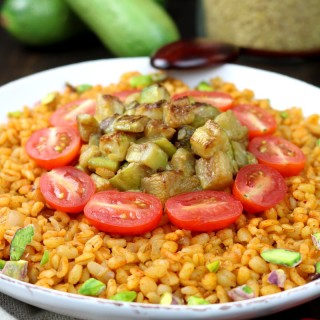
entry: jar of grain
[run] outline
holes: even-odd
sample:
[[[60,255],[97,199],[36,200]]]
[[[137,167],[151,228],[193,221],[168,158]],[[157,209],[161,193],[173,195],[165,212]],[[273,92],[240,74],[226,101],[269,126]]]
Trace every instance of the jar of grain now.
[[[202,0],[201,17],[199,22],[202,26],[204,35],[215,41],[230,43],[242,47],[264,51],[284,53],[309,53],[320,52],[320,0]]]

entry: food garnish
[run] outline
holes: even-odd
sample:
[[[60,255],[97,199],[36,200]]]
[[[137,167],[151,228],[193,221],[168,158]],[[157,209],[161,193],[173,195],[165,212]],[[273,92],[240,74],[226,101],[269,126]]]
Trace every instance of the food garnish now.
[[[10,245],[10,260],[14,261],[18,261],[21,257],[23,254],[25,250],[27,245],[30,244],[33,238],[34,234],[34,227],[32,224],[22,228],[18,229],[15,233]]]
[[[298,252],[291,251],[286,249],[269,249],[271,250],[266,250],[261,253],[262,258],[266,261],[272,263],[282,265],[288,267],[294,267],[301,263],[302,259],[301,254]]]
[[[106,287],[105,284],[100,281],[93,278],[90,278],[84,282],[80,288],[78,292],[79,294],[91,296],[98,296],[105,288]]]

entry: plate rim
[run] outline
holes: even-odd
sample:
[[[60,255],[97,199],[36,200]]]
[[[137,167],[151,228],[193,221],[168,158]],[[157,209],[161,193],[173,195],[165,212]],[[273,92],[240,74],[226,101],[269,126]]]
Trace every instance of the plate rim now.
[[[21,289],[23,287],[29,290],[34,291],[44,292],[49,295],[61,296],[65,298],[72,298],[73,303],[83,299],[88,300],[90,305],[108,306],[114,308],[121,306],[131,309],[140,310],[144,312],[146,317],[157,316],[156,311],[162,310],[166,313],[160,317],[164,319],[168,314],[175,319],[177,315],[181,318],[181,312],[185,312],[186,319],[191,319],[195,316],[199,316],[199,310],[203,311],[202,315],[206,317],[221,316],[215,313],[224,310],[225,314],[223,316],[236,312],[240,312],[244,305],[249,305],[253,306],[251,312],[256,311],[255,306],[260,307],[267,302],[273,303],[278,306],[281,302],[276,301],[283,296],[294,296],[293,302],[295,306],[314,299],[320,296],[320,279],[311,282],[304,285],[265,297],[259,297],[241,302],[232,302],[208,305],[196,306],[168,306],[137,303],[117,302],[106,299],[83,296],[76,294],[66,293],[53,289],[44,288],[39,286],[10,278],[0,274],[0,282],[13,283]],[[58,73],[71,68],[79,68],[93,64],[109,63],[135,60],[145,64],[149,58],[145,57],[137,57],[135,58],[117,58],[92,60],[74,63],[56,67],[41,71],[35,73],[9,82],[0,87],[0,95],[8,88],[19,85],[22,82],[43,77],[43,76],[54,72]],[[274,76],[281,77],[285,80],[293,80],[297,83],[316,91],[320,94],[320,88],[301,80],[282,74],[271,71],[230,63],[213,67],[215,68],[228,67],[240,70],[248,70],[251,72],[257,72]],[[301,302],[296,301],[298,292],[303,291],[311,291],[314,290],[316,294],[309,294],[305,295]],[[151,70],[155,70],[151,65],[145,66]],[[2,292],[6,291],[1,284],[0,291]],[[177,72],[182,74],[190,71]],[[291,304],[282,310],[290,308]],[[193,316],[189,318],[189,311]],[[22,109],[22,105],[16,107]],[[180,314],[174,314],[178,310]],[[244,310],[244,314],[249,311]],[[202,72],[202,69],[196,71]],[[278,309],[273,312],[278,312]]]

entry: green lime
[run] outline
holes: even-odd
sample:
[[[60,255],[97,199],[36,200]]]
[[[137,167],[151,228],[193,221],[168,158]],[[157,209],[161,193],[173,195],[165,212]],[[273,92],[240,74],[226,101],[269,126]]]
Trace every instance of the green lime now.
[[[36,46],[49,45],[60,42],[69,38],[84,28],[82,23],[63,0],[5,0],[1,8],[0,16],[2,26],[14,37],[23,43]]]

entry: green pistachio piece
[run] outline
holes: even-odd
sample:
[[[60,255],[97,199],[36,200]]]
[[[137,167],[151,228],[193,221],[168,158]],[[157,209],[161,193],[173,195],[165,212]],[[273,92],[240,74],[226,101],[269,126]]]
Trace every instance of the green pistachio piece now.
[[[3,269],[6,263],[6,261],[1,259],[0,260],[0,269]]]
[[[49,252],[50,251],[46,250],[44,252],[41,260],[40,263],[41,266],[45,265],[49,260]]]
[[[92,88],[92,85],[86,84],[81,84],[82,85],[78,85],[76,88],[76,89],[78,93],[82,93]]]
[[[22,116],[22,112],[20,111],[14,111],[12,112],[8,112],[8,114],[7,114],[9,118],[18,118]]]
[[[220,261],[218,260],[214,261],[213,262],[206,265],[207,269],[211,272],[215,272],[214,273],[218,271],[220,267]]]
[[[210,92],[215,90],[214,89],[208,82],[203,81],[201,82],[200,82],[196,88],[197,90],[202,91],[206,91]]]
[[[50,93],[44,97],[41,101],[41,103],[45,105],[49,104],[54,101],[57,96],[57,93],[56,92],[52,92]]]
[[[190,296],[187,300],[187,304],[190,305],[203,305],[210,304],[207,300],[194,296]]]
[[[280,113],[280,117],[284,119],[287,119],[288,117],[288,113],[284,111]]]
[[[100,281],[93,278],[91,278],[86,281],[83,284],[80,288],[78,292],[80,294],[90,296],[97,296],[106,288],[105,284]]]
[[[151,85],[154,82],[151,75],[139,75],[131,78],[129,82],[131,87],[135,88],[144,87]]]
[[[127,302],[132,302],[136,299],[137,295],[138,294],[134,291],[124,291],[116,294],[109,298],[111,299],[111,300]]]
[[[316,274],[320,274],[320,262],[317,262],[315,266],[315,270]]]
[[[20,260],[20,259],[24,252],[27,245],[32,241],[34,234],[34,227],[32,224],[22,228],[21,228],[16,231],[11,243],[10,248],[10,260],[16,261]]]
[[[299,264],[300,264],[301,260],[302,260],[300,252],[296,252],[285,249],[270,249],[272,250],[267,250],[261,253],[262,258],[266,261],[272,263],[282,265],[288,267],[294,267]]]

